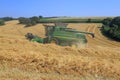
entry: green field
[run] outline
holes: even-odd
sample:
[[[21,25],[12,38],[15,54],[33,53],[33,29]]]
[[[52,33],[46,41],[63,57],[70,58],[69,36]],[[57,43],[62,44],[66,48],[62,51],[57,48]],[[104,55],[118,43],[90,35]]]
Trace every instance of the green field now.
[[[103,18],[100,17],[98,18],[43,18],[39,21],[42,23],[52,23],[56,22],[69,23],[101,23],[104,18],[102,17]]]

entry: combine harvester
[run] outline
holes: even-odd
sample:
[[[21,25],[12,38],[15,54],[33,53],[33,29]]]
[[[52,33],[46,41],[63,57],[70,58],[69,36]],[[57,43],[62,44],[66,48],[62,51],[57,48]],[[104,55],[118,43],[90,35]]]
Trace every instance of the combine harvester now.
[[[87,43],[86,34],[90,34],[94,39],[94,33],[90,32],[86,32],[77,30],[70,28],[65,27],[68,25],[66,24],[63,25],[59,24],[55,24],[54,26],[52,25],[44,25],[45,29],[46,34],[45,32],[46,38],[42,38],[32,34],[33,33],[28,33],[24,36],[31,41],[34,41],[45,44],[47,43],[58,44],[56,45],[66,46],[70,46],[76,48],[78,48],[82,46],[86,46]]]

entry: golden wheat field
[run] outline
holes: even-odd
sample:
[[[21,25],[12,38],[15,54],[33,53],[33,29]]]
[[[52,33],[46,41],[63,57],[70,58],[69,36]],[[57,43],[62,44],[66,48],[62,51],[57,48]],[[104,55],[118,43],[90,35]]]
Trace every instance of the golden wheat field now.
[[[68,27],[80,30],[82,30],[96,33],[95,34],[95,39],[91,38],[91,36],[87,35],[88,43],[87,47],[83,48],[75,49],[67,46],[65,47],[59,46],[52,44],[40,44],[35,42],[31,42],[25,39],[24,35],[29,32],[30,32],[41,37],[45,37],[44,26],[43,28],[42,24],[38,24],[38,25],[26,28],[24,28],[24,25],[18,24],[17,20],[13,21],[6,22],[6,25],[2,26],[0,26],[0,80],[120,80],[120,43],[109,39],[103,36],[100,32],[100,30],[101,24],[88,23],[84,23],[68,24]]]

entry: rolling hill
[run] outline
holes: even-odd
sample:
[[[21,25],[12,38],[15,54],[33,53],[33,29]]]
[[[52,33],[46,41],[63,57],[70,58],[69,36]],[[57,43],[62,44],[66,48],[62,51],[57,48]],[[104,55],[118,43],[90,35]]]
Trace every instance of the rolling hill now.
[[[109,39],[103,36],[100,32],[100,30],[101,24],[91,23],[75,23],[77,24],[69,23],[68,27],[80,30],[88,31],[93,32],[95,33],[95,37],[94,39],[87,35],[88,42],[88,46],[84,48],[75,49],[68,46],[63,47],[61,46],[50,44],[40,44],[35,42],[31,42],[27,40],[24,36],[26,33],[30,32],[36,35],[43,37],[45,37],[44,26],[43,28],[42,24],[38,24],[34,26],[26,28],[24,28],[24,25],[18,24],[18,20],[13,20],[15,21],[10,21],[6,22],[6,25],[2,26],[0,26],[0,79],[3,80],[119,80],[120,78],[120,43]]]

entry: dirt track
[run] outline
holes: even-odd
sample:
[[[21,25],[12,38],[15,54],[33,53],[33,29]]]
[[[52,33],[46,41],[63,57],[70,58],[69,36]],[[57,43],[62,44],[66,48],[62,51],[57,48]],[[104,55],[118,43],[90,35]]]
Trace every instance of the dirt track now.
[[[94,23],[88,24],[82,24],[84,23],[76,24],[70,24],[67,26],[80,30],[95,32],[95,36],[94,40],[91,36],[87,35],[88,43],[88,47],[80,49],[75,49],[68,47],[63,47],[55,45],[50,44],[46,44],[46,45],[33,42],[26,40],[24,36],[27,32],[31,32],[37,35],[44,37],[44,27],[40,24],[37,25],[32,27],[26,28],[25,29],[23,25],[18,24],[18,21],[11,21],[6,23],[6,25],[0,27],[0,79],[7,80],[11,79],[22,80],[22,79],[29,80],[40,80],[38,79],[45,80],[80,80],[80,79],[84,80],[86,79],[90,80],[94,80],[98,79],[105,80],[100,78],[105,78],[109,79],[114,80],[120,79],[120,43],[115,41],[112,41],[103,36],[100,32],[99,28],[101,24],[92,24]],[[55,75],[53,77],[53,74],[57,74]]]

